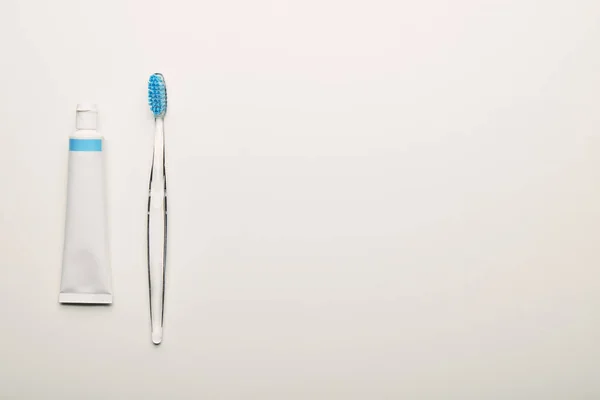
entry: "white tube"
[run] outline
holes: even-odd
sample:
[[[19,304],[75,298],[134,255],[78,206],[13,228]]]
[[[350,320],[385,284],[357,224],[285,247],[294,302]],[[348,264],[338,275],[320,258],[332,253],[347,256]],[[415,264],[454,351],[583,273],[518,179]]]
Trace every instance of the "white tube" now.
[[[61,285],[59,299],[60,303],[112,304],[112,290],[108,248],[105,181],[103,157],[103,138],[96,133],[96,119],[97,113],[95,105],[78,104],[77,109],[77,130],[69,142],[68,191]]]

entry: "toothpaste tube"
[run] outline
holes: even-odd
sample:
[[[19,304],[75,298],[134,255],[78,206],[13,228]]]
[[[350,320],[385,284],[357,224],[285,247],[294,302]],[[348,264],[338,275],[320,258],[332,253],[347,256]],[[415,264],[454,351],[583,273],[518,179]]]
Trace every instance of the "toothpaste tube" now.
[[[59,298],[60,303],[112,304],[112,289],[107,234],[107,223],[105,181],[103,154],[103,139],[96,131],[97,110],[95,105],[79,104],[77,108],[76,121],[76,132],[69,139],[68,181],[66,219],[61,284]]]

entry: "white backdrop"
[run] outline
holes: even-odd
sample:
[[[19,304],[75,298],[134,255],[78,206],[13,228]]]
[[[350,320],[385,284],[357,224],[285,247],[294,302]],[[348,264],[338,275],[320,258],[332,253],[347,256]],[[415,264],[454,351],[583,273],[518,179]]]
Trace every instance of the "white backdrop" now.
[[[596,0],[427,0],[423,1],[371,0],[78,1],[3,0],[1,10],[0,170],[2,180],[0,246],[0,398],[33,399],[355,399],[599,399],[598,375],[600,226],[600,3]],[[74,129],[75,105],[83,100],[98,103],[100,129],[106,140],[111,254],[115,295],[112,307],[73,307],[57,305],[65,213],[68,136]],[[145,254],[146,195],[154,125],[146,100],[146,81],[152,72],[164,73],[170,94],[166,125],[170,220],[164,344],[156,348],[150,341]]]

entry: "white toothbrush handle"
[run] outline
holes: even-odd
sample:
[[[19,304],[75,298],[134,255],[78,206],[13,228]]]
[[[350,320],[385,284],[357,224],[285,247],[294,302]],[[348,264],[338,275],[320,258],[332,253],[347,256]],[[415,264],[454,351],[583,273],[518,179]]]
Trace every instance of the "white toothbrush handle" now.
[[[165,121],[161,118],[156,118],[156,123],[154,151],[149,187],[147,233],[147,239],[150,310],[152,337],[153,343],[158,344],[162,341],[165,283],[165,275],[167,240],[167,200],[166,179],[164,159],[164,132],[163,125]]]

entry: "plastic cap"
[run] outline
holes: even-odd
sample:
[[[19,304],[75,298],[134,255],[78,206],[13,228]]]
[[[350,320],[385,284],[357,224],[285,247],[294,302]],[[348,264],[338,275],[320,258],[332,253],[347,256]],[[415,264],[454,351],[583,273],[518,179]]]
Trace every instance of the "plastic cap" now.
[[[76,129],[79,130],[83,129],[90,130],[96,130],[97,126],[97,107],[95,104],[85,103],[81,103],[77,105],[76,116]]]

